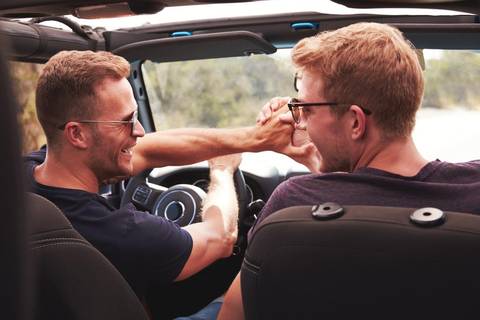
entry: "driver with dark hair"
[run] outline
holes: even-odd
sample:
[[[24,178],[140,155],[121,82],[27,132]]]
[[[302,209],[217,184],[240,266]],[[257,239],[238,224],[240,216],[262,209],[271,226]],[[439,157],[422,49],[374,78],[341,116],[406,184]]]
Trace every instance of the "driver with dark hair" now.
[[[265,125],[236,129],[181,129],[147,134],[137,119],[138,109],[128,79],[130,71],[127,60],[107,52],[67,51],[54,55],[45,66],[39,79],[36,94],[36,107],[39,120],[46,135],[48,148],[33,153],[25,158],[26,169],[31,180],[31,190],[55,203],[64,213],[77,231],[96,247],[116,266],[142,301],[148,290],[162,290],[167,284],[190,277],[218,259],[230,256],[237,237],[238,204],[232,177],[241,160],[238,152],[272,150],[300,159],[308,150],[304,147],[294,147],[291,143],[292,127],[274,118]],[[181,227],[166,219],[138,210],[130,203],[119,209],[113,207],[97,193],[102,182],[120,176],[134,176],[148,168],[195,163],[210,158],[210,186],[201,212],[202,222]]]

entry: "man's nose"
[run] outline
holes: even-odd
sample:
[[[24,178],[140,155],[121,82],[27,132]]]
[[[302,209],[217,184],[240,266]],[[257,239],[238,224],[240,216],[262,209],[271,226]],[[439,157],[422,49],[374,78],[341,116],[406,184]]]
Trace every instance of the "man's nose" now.
[[[143,137],[145,135],[145,131],[140,121],[137,121],[134,126],[132,132],[132,136],[135,137]]]

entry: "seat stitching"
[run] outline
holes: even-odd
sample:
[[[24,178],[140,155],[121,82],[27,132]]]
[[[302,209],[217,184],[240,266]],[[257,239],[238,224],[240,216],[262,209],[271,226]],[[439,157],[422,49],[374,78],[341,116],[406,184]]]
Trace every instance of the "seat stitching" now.
[[[72,238],[47,238],[49,239],[44,239],[33,241],[33,242],[38,244],[42,243],[56,241],[58,240],[63,241],[61,240],[72,242],[78,242],[85,243],[90,245],[91,244],[82,239]]]
[[[32,247],[31,250],[39,249],[52,246],[68,246],[72,244],[72,243],[49,243],[51,244],[47,244],[39,246]],[[80,242],[73,242],[73,244],[80,245],[78,246],[83,246],[88,248],[92,248],[93,249],[94,247],[88,244]]]
[[[49,233],[60,231],[69,230],[75,230],[71,227],[66,227],[64,228],[58,229],[45,231],[39,232],[37,232],[31,235],[32,236],[33,236]]]

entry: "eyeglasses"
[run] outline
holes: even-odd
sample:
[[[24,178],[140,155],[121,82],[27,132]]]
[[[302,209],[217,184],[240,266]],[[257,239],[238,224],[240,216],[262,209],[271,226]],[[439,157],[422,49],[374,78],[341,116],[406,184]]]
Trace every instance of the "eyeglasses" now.
[[[74,122],[83,123],[91,123],[110,124],[122,124],[126,125],[131,124],[131,135],[133,135],[134,130],[138,122],[138,110],[136,110],[132,115],[131,119],[129,120],[82,120],[76,121]],[[57,128],[63,130],[68,122],[70,122],[71,121],[68,121]]]
[[[353,104],[344,103],[330,102],[307,102],[309,103],[302,102],[295,98],[291,98],[289,102],[287,103],[288,107],[292,114],[293,120],[298,124],[300,123],[301,109],[301,108],[306,107],[317,107],[328,106],[332,107],[337,106],[349,106]],[[370,110],[360,107],[363,112],[367,115],[369,115],[372,113]]]

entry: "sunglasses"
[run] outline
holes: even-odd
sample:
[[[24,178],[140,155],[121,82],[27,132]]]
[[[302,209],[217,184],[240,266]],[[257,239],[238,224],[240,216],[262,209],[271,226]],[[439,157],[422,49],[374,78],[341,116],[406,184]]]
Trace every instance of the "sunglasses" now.
[[[134,130],[138,122],[138,110],[136,110],[132,115],[131,119],[127,120],[82,120],[76,121],[74,122],[83,123],[90,123],[109,124],[116,124],[131,125],[131,135],[133,135]],[[67,122],[57,127],[59,129],[63,130],[68,122],[72,122],[70,121]]]

